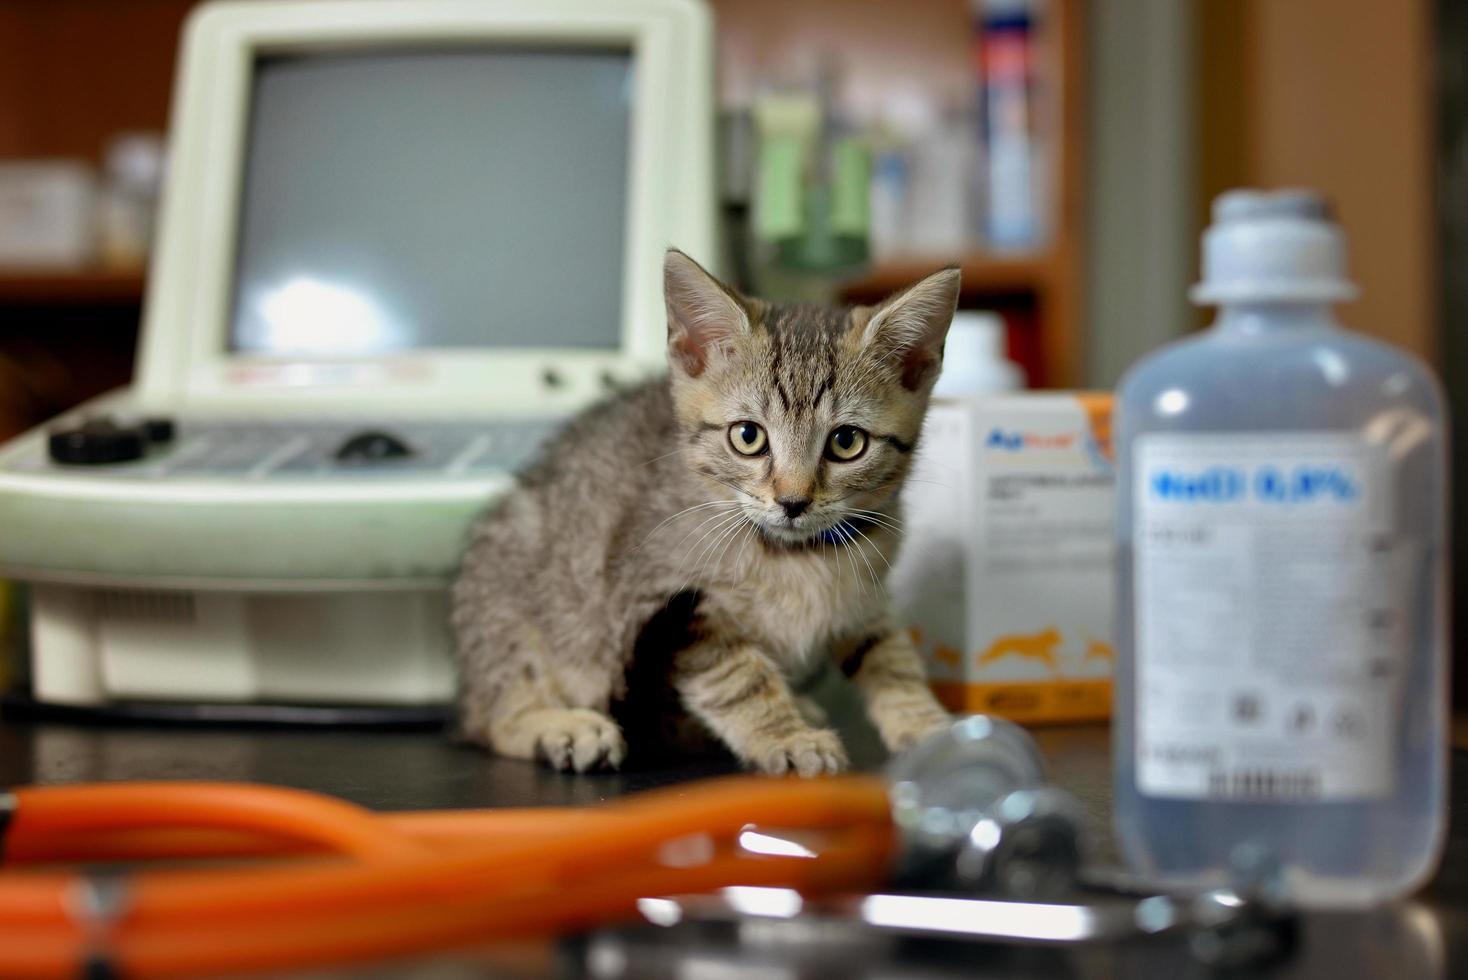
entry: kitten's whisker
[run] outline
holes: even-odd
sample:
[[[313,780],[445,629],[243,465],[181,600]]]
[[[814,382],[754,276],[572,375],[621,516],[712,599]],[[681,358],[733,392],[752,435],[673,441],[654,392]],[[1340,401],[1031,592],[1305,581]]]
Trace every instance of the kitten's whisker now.
[[[741,525],[736,521],[726,526],[713,540],[700,555],[698,562],[699,566],[717,570],[719,564],[720,546],[735,535]]]
[[[681,447],[668,453],[663,454],[648,460],[638,466],[642,467],[648,466],[659,461],[683,453],[683,448]]]
[[[838,597],[841,590],[841,584],[842,568],[840,560],[839,549],[837,552],[835,563],[837,573],[836,580],[833,590],[833,602],[836,595]],[[824,559],[828,542],[824,535],[821,539],[822,549],[822,554]],[[832,545],[833,550],[836,550],[835,545]]]
[[[684,509],[664,519],[651,529],[638,548],[644,547],[660,529],[680,517],[692,512],[723,505],[732,508],[742,506],[738,501],[715,500],[694,505]]]
[[[859,570],[850,552],[850,532],[840,523],[833,525],[842,542],[837,549],[845,549],[846,557],[852,568],[855,582],[860,587],[862,596],[866,598],[866,589],[864,581],[860,577]]]
[[[710,562],[706,561],[721,541],[732,540],[743,526],[748,525],[748,520],[741,515],[742,520],[725,521],[713,532],[709,535],[712,539],[703,549],[694,564],[684,588],[691,588],[696,584],[700,570],[717,570],[719,559]]]
[[[713,561],[713,565],[716,567],[721,566],[730,546],[738,537],[739,530],[743,530],[743,525],[736,525],[735,530],[729,535],[727,540]]]
[[[754,501],[759,501],[757,496],[733,484],[718,478],[705,474],[701,474],[714,481]]]
[[[732,516],[721,511],[705,517],[678,542],[671,551],[681,551],[685,542],[696,533],[702,532],[698,539],[684,551],[674,579],[681,579],[682,571],[693,551],[712,531],[721,527]],[[717,522],[714,528],[709,528],[710,523]]]
[[[707,518],[686,535],[673,549],[669,549],[669,554],[682,553],[674,574],[674,580],[681,580],[683,576],[683,571],[692,555],[693,551],[712,533],[717,531],[730,516],[719,512]],[[684,543],[696,533],[698,537],[685,550]]]
[[[870,544],[872,548],[877,554],[889,571],[891,570],[890,562],[886,559],[885,555],[875,542],[859,528],[852,526],[852,530],[854,531]]]
[[[702,516],[702,520],[681,539],[676,547],[681,547],[685,541],[695,533],[706,527],[710,522],[717,521],[729,515],[729,511],[719,510],[711,514]]]
[[[951,490],[955,488],[950,484],[939,481],[908,476],[905,482],[910,483],[925,483]]]
[[[879,512],[866,510],[858,508],[846,508],[847,512],[858,516],[873,523],[899,534],[903,533],[903,526],[901,521],[891,516]]]
[[[718,507],[721,511],[735,509],[743,505],[736,501],[721,501],[712,501],[687,508],[660,521],[648,534],[644,540],[644,544],[654,536],[661,529],[681,517],[694,512]]]
[[[743,568],[743,560],[750,541],[757,537],[758,532],[752,522],[747,522],[745,530],[747,532],[741,544],[735,559],[735,566],[737,571]]]
[[[855,536],[861,533],[854,525],[846,525],[844,529],[849,537],[852,546],[865,565],[871,577],[876,596],[881,594],[881,581]]]
[[[701,546],[699,562],[714,542],[718,540],[724,530],[738,522],[742,516],[741,512],[736,511],[728,514],[720,514],[717,522],[703,534],[693,546],[688,549],[690,554]]]
[[[886,523],[878,519],[867,516],[864,519],[871,523],[875,527],[881,529],[898,536],[902,536],[904,532],[902,528],[891,524]]]
[[[887,512],[876,510],[854,507],[848,505],[844,508],[851,512],[878,518],[882,518],[895,523],[902,524],[902,520],[895,515]]]
[[[742,514],[737,512],[730,515],[719,514],[712,518],[706,519],[704,524],[717,519],[717,524],[707,530],[688,548],[680,562],[675,578],[681,580],[683,571],[696,548],[715,535],[719,533],[742,518]],[[708,546],[704,545],[704,552],[700,552],[700,557],[694,564],[692,574],[696,576],[702,561],[702,554],[707,551]],[[692,584],[692,579],[685,587]]]

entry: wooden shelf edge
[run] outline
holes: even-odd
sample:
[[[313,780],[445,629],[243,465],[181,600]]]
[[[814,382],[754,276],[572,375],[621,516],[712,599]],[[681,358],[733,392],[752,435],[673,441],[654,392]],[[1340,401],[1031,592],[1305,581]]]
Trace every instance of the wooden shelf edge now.
[[[884,295],[910,284],[946,266],[956,265],[961,269],[964,293],[1025,293],[1042,291],[1052,279],[1052,260],[1049,255],[1023,256],[1008,256],[988,254],[970,254],[958,258],[932,257],[914,257],[876,263],[864,273],[842,283],[841,292],[846,296],[868,298]]]
[[[100,303],[140,303],[144,292],[146,276],[141,270],[109,270],[105,269],[67,270],[0,268],[0,303],[48,303],[71,304]]]

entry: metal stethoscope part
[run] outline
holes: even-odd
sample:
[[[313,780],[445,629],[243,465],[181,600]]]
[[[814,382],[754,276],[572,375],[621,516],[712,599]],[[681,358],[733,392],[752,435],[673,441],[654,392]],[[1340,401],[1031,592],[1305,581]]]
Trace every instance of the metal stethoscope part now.
[[[829,932],[847,927],[895,935],[965,939],[996,943],[1083,944],[1184,936],[1196,958],[1216,966],[1236,966],[1279,954],[1288,947],[1293,925],[1278,871],[1261,855],[1241,855],[1231,886],[1190,895],[1146,894],[1121,874],[1086,868],[1082,809],[1071,796],[1048,782],[1043,758],[1032,738],[1020,727],[999,719],[971,715],[894,760],[888,770],[894,821],[903,841],[894,876],[894,892],[808,902],[787,889],[727,889],[718,894],[646,899],[638,906],[649,923],[668,926],[678,923],[764,923],[767,936],[771,924],[785,922],[794,930]],[[761,831],[756,847],[768,848],[773,838]]]
[[[887,771],[894,822],[904,845],[894,879],[899,886],[946,888],[1029,899],[1063,893],[1075,887],[1084,849],[1082,814],[1076,800],[1048,782],[1044,759],[1032,738],[1019,725],[977,714],[957,720],[948,728],[894,759]]]
[[[1235,967],[1275,956],[1287,948],[1289,921],[1225,888],[1187,897],[1156,895],[1138,900],[1074,903],[1059,903],[923,894],[882,893],[806,902],[797,892],[775,888],[738,888],[711,895],[694,895],[642,900],[638,908],[649,922],[665,927],[686,923],[719,924],[765,924],[764,939],[779,938],[779,923],[789,925],[788,938],[815,936],[829,939],[841,929],[858,929],[896,936],[962,940],[1007,944],[1067,945],[1122,942],[1182,936],[1198,959],[1212,966]]]

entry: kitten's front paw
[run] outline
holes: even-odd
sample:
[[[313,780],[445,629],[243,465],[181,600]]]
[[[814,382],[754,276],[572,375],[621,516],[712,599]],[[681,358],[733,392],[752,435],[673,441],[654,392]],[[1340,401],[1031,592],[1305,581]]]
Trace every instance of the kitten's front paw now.
[[[626,755],[626,743],[616,723],[598,712],[586,708],[538,712],[534,721],[539,730],[536,743],[537,754],[548,765],[559,770],[587,771],[598,768],[618,768]]]
[[[804,777],[838,773],[847,768],[849,764],[843,745],[834,731],[807,729],[760,746],[752,754],[752,760],[763,772],[780,775],[793,771]]]
[[[925,740],[936,732],[952,724],[953,717],[944,712],[935,710],[931,712],[923,712],[880,728],[883,741],[889,751],[894,754],[900,753]]]

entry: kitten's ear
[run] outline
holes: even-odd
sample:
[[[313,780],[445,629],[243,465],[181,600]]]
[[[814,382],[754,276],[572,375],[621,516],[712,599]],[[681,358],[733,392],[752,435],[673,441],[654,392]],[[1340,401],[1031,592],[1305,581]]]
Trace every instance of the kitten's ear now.
[[[960,269],[949,267],[932,274],[915,284],[895,294],[872,309],[862,331],[860,342],[863,348],[874,348],[900,366],[902,384],[909,390],[915,391],[941,367],[943,344],[957,306],[961,277]]]
[[[664,257],[664,290],[668,321],[669,356],[690,377],[698,377],[705,370],[711,351],[727,348],[751,329],[747,304],[733,291],[718,281],[691,258],[677,249],[670,249]]]

